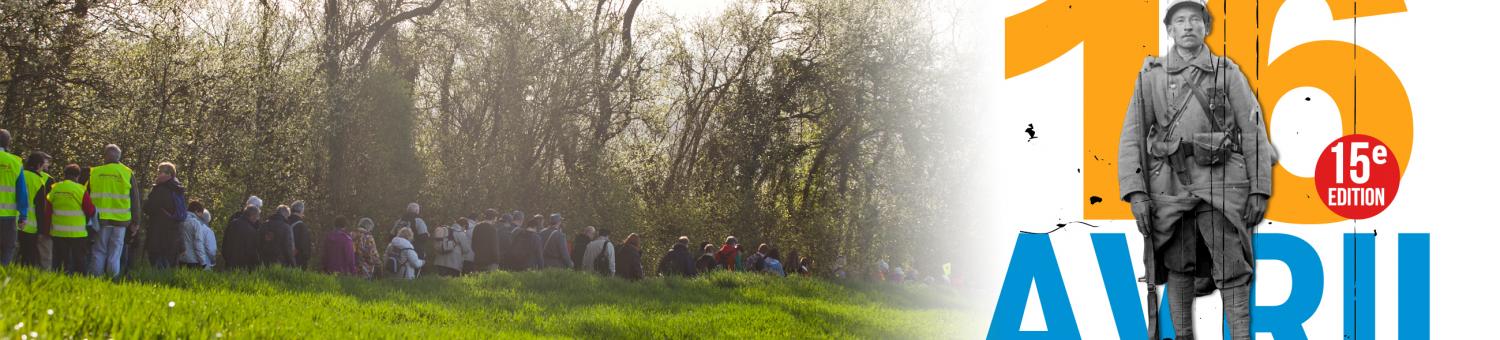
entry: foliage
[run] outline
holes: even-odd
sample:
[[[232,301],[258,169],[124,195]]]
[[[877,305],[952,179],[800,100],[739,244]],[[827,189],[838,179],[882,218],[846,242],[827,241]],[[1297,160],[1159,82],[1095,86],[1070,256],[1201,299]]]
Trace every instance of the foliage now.
[[[17,134],[15,152],[47,151],[62,164],[98,165],[103,144],[121,144],[128,165],[142,172],[161,160],[177,162],[190,195],[207,202],[219,231],[250,194],[275,204],[308,199],[311,226],[326,231],[335,216],[372,217],[382,225],[394,220],[408,202],[421,202],[429,221],[446,223],[486,208],[566,213],[571,230],[587,225],[643,234],[647,254],[661,254],[678,234],[716,243],[733,234],[748,244],[774,243],[827,264],[848,255],[851,269],[865,269],[882,256],[936,273],[940,263],[963,260],[949,244],[964,236],[950,234],[955,192],[964,142],[944,118],[959,110],[970,85],[961,51],[932,22],[934,9],[919,0],[739,0],[707,18],[682,20],[641,5],[641,0],[481,1],[297,0],[280,1],[5,0],[0,25],[1,126]]]

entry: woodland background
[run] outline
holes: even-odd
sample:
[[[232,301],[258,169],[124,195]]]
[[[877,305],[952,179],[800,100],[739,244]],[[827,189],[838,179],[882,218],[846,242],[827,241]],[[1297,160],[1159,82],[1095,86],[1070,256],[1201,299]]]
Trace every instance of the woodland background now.
[[[973,88],[961,39],[937,19],[943,11],[918,0],[739,0],[704,18],[677,18],[641,0],[272,0],[248,1],[0,0],[0,126],[16,134],[14,153],[49,152],[54,176],[68,163],[99,164],[105,143],[121,144],[127,163],[146,181],[155,162],[174,161],[190,196],[208,203],[219,231],[249,195],[259,195],[270,205],[305,199],[313,227],[327,231],[334,216],[370,217],[387,226],[409,202],[420,202],[430,224],[492,208],[538,213],[563,212],[571,232],[589,224],[613,230],[617,241],[630,232],[643,233],[648,258],[655,259],[678,234],[717,243],[732,233],[751,245],[767,241],[814,258],[824,270],[841,254],[857,272],[882,257],[936,274],[941,263],[962,260],[965,251],[951,246],[967,236],[961,223],[965,139],[954,119]]]

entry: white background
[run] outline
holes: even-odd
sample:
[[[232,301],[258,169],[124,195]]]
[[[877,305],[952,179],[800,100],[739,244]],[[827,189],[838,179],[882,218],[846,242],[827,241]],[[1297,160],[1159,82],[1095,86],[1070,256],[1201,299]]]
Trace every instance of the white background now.
[[[1406,1],[1407,12],[1359,18],[1359,45],[1381,57],[1397,73],[1409,96],[1413,114],[1414,143],[1400,189],[1392,206],[1373,219],[1320,225],[1293,225],[1276,221],[1258,231],[1291,234],[1312,244],[1322,260],[1325,284],[1319,309],[1305,325],[1310,339],[1342,339],[1343,319],[1343,233],[1376,231],[1377,333],[1382,339],[1396,337],[1396,233],[1430,233],[1432,242],[1432,339],[1463,338],[1493,333],[1495,322],[1490,311],[1500,300],[1496,281],[1500,251],[1500,226],[1496,214],[1496,135],[1500,135],[1500,110],[1495,99],[1500,97],[1500,61],[1495,44],[1500,43],[1499,5],[1488,1]],[[1058,222],[1082,219],[1082,148],[1082,45],[1040,68],[1011,79],[1004,79],[1004,19],[1041,3],[1033,1],[979,1],[966,5],[964,19],[973,24],[979,47],[979,73],[987,87],[978,104],[983,109],[971,117],[961,117],[982,136],[973,200],[978,200],[984,227],[984,266],[1001,270],[970,280],[993,307],[1018,230],[1046,231]],[[1117,338],[1089,237],[1090,232],[1127,233],[1138,272],[1140,239],[1131,221],[1093,221],[1100,229],[1071,227],[1051,235],[1075,315],[1085,339]],[[1282,165],[1295,174],[1310,176],[1319,150],[1341,134],[1337,109],[1326,94],[1310,87],[1289,91],[1284,100],[1260,103],[1277,111],[1269,126],[1272,139],[1283,155]],[[1353,41],[1353,20],[1333,21],[1325,1],[1288,0],[1278,14],[1270,47],[1271,61],[1289,48],[1313,40]],[[1286,267],[1277,261],[1261,261],[1256,305],[1277,305],[1286,299],[1290,280]],[[1198,299],[1199,338],[1218,339],[1220,322],[1218,297]],[[1034,288],[1021,329],[1045,330]],[[1022,129],[1034,123],[1039,138],[1028,142]],[[988,323],[975,325],[974,334],[984,334]],[[1162,32],[1161,49],[1172,46]],[[1113,200],[1113,193],[1098,195]]]

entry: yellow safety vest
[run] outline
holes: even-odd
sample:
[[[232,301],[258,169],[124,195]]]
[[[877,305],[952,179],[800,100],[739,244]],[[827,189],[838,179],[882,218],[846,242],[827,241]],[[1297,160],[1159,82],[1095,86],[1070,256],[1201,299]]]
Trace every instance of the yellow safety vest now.
[[[21,158],[8,152],[0,151],[0,217],[16,217],[20,215],[17,209],[16,193],[17,189],[17,180],[23,171]]]
[[[84,193],[84,186],[70,180],[65,180],[53,185],[51,190],[47,196],[48,201],[52,208],[52,227],[50,235],[56,238],[81,238],[87,236],[86,224],[87,219],[82,208],[82,201]]]
[[[40,195],[41,190],[45,184],[49,181],[51,177],[45,173],[36,173],[26,169],[23,173],[27,184],[27,190],[28,194],[33,196]],[[36,216],[38,211],[43,207],[35,206],[31,206],[27,215],[27,222],[22,232],[33,234],[37,233],[37,227],[40,223]]]
[[[104,220],[123,222],[129,222],[132,218],[130,194],[133,170],[119,163],[111,163],[92,168],[88,181],[87,189],[90,194],[90,198],[98,211],[99,219]]]

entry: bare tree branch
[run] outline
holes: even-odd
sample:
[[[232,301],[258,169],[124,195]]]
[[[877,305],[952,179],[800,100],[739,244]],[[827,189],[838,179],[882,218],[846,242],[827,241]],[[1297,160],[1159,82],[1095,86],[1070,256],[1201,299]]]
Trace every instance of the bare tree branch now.
[[[366,67],[375,47],[377,47],[385,34],[386,34],[397,24],[421,16],[429,15],[436,11],[442,4],[445,0],[435,0],[426,6],[420,7],[403,12],[379,22],[373,26],[370,35],[361,49],[359,56],[358,67],[362,69]]]

